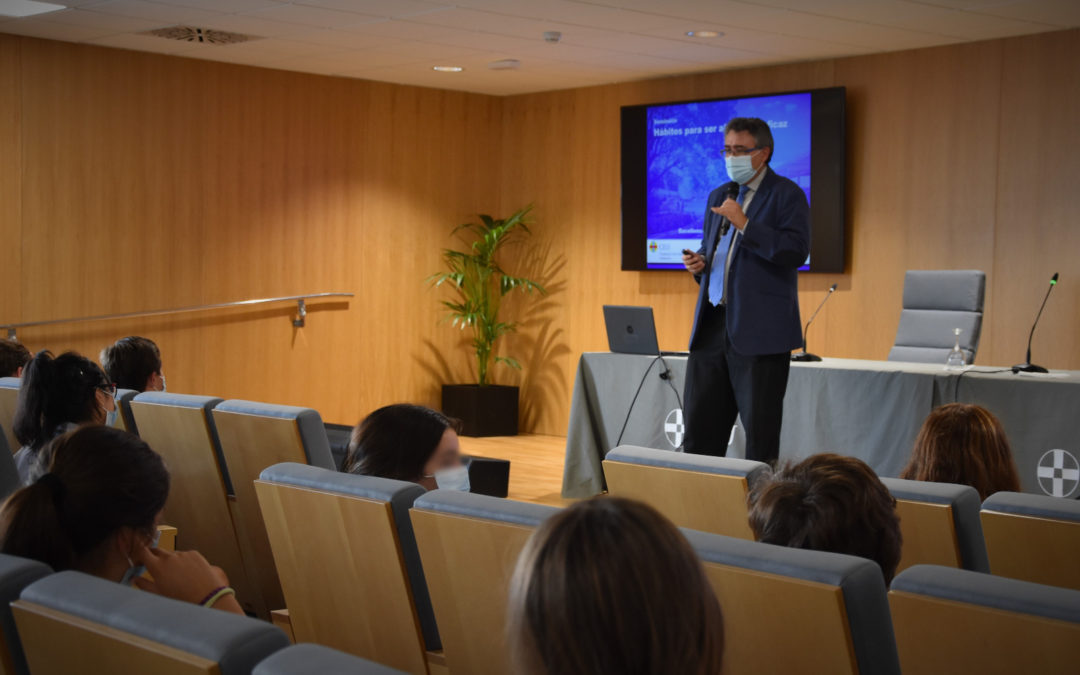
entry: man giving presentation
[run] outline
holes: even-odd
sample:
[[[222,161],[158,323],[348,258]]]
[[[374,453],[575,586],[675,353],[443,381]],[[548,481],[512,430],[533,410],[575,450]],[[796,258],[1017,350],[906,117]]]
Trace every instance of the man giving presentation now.
[[[792,350],[802,344],[797,290],[798,269],[807,259],[810,245],[809,206],[804,192],[796,183],[773,172],[768,165],[775,147],[768,123],[758,118],[734,118],[726,124],[723,150],[727,172],[733,182],[712,191],[706,206],[702,244],[697,252],[684,251],[683,262],[700,286],[691,339],[685,386],[685,452],[724,456],[737,415],[741,416],[746,435],[746,458],[770,463],[778,458],[783,407]]]

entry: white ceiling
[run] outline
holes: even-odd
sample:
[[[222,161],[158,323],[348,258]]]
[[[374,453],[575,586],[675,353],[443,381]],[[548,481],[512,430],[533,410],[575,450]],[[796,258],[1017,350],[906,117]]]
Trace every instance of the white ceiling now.
[[[0,32],[280,69],[504,95],[633,80],[659,76],[906,49],[1064,29],[1080,25],[1080,0],[457,0],[325,0],[50,0],[70,7],[62,11],[17,19],[0,17]],[[257,35],[264,39],[233,45],[212,45],[172,41],[137,33],[178,24]],[[509,57],[521,61],[519,70],[490,70],[486,64]],[[716,30],[724,35],[710,40],[686,37],[689,30]],[[561,31],[562,43],[550,45],[542,40],[544,31]],[[433,72],[434,65],[464,66],[463,73]]]

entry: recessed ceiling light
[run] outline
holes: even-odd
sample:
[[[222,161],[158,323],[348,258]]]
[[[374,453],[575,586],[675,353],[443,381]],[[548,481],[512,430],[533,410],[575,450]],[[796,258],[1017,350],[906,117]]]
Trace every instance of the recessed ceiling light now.
[[[698,30],[696,31],[688,31],[686,34],[687,36],[695,38],[713,38],[718,37],[723,35],[723,33],[715,31],[707,30]]]
[[[507,59],[503,59],[490,62],[487,65],[489,69],[496,70],[514,70],[520,68],[521,62],[516,59],[509,58]]]
[[[465,69],[460,66],[454,66],[436,65],[438,66],[433,66],[433,70],[439,72],[448,72],[452,73],[461,72]]]
[[[17,17],[23,17],[30,16],[67,9],[66,5],[30,0],[0,0],[0,16]]]

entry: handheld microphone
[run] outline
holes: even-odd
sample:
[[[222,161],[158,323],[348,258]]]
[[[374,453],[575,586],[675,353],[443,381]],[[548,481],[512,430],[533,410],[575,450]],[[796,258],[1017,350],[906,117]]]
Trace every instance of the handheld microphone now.
[[[1035,319],[1029,335],[1025,362],[1012,367],[1012,373],[1026,372],[1039,373],[1048,373],[1047,368],[1031,364],[1031,349],[1032,341],[1035,330],[1052,289],[1057,285],[1059,274],[1055,272],[1050,281],[1049,287]]]
[[[817,362],[822,360],[821,357],[806,351],[808,330],[811,324],[838,286],[835,282],[829,289],[825,297],[807,323],[804,329],[802,351],[791,355],[791,360],[798,362]]]
[[[737,199],[740,187],[739,183],[732,181],[722,187],[724,199],[721,203],[727,199]],[[720,237],[723,238],[728,232],[731,226],[731,222],[727,218],[722,216],[720,226]]]

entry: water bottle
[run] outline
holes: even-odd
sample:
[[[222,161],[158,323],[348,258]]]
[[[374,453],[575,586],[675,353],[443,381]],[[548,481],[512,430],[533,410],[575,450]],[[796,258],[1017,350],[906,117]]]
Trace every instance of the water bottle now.
[[[962,370],[966,364],[965,356],[960,346],[960,335],[962,331],[959,327],[953,330],[955,337],[955,343],[953,348],[948,355],[946,363],[946,369],[951,370]]]

